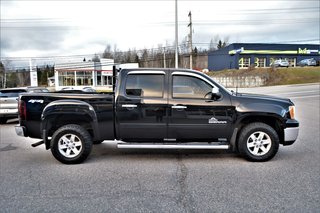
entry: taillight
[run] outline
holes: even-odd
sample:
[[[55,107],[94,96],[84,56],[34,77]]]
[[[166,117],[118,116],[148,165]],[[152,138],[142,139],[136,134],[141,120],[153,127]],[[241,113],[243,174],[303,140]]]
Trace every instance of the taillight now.
[[[19,106],[19,116],[21,120],[26,120],[26,113],[27,115],[26,110],[26,105],[25,101],[24,101],[20,99],[19,100],[18,104]]]

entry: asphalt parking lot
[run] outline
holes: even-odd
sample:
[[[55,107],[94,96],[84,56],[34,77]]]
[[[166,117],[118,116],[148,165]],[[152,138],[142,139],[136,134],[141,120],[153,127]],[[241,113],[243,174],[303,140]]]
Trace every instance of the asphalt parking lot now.
[[[8,124],[0,126],[0,206],[1,212],[318,212],[320,208],[320,151],[319,84],[283,86],[246,89],[240,89],[240,92],[251,92],[276,95],[291,98],[296,105],[297,118],[300,122],[300,132],[298,140],[291,146],[285,147],[281,146],[277,155],[270,162],[256,163],[249,162],[230,152],[218,151],[211,151],[117,150],[112,142],[106,142],[95,146],[88,160],[79,165],[64,165],[54,159],[50,151],[46,151],[43,145],[33,148],[29,145],[36,140],[16,136],[13,127],[17,124],[15,120],[11,120]]]

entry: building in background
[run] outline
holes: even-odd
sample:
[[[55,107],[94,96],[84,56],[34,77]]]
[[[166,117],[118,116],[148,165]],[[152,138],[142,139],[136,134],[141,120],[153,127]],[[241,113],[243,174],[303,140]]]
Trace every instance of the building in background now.
[[[250,66],[257,67],[270,67],[276,60],[283,59],[287,60],[289,62],[289,66],[295,67],[300,60],[306,59],[313,58],[318,61],[320,60],[320,45],[312,44],[274,44],[252,43],[233,43],[224,48],[214,51],[210,52],[208,55],[208,66],[209,70],[217,71],[225,69],[238,69],[249,68]]]
[[[113,59],[100,59],[100,62],[88,61],[73,61],[57,63],[55,65],[55,78],[54,82],[56,91],[62,90],[64,88],[69,88],[74,89],[81,90],[85,87],[91,87],[99,91],[107,91],[112,89],[113,82],[112,73],[113,66],[115,65]],[[127,64],[120,64],[116,65],[118,69],[121,68],[137,68],[139,67],[138,63],[131,63]]]

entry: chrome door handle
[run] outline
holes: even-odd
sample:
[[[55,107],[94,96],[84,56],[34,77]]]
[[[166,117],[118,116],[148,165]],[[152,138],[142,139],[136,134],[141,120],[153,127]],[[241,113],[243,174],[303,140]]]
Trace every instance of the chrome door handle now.
[[[188,106],[175,105],[171,107],[173,108],[171,109],[186,109],[187,107]]]
[[[122,106],[122,107],[127,108],[135,108],[138,106],[134,104],[125,104],[123,105]]]

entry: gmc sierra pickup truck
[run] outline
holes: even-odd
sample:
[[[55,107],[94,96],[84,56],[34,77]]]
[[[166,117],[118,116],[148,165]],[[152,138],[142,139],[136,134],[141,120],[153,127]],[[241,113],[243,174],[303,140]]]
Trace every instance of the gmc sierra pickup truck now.
[[[155,149],[228,149],[237,152],[249,161],[267,161],[274,157],[279,148],[279,144],[286,145],[292,145],[297,138],[299,130],[299,124],[295,117],[295,105],[288,99],[267,96],[243,94],[230,92],[207,75],[193,70],[171,69],[123,69],[118,73],[114,70],[114,77],[116,81],[114,92],[107,94],[75,94],[71,93],[23,94],[19,96],[19,124],[15,128],[17,135],[22,136],[41,139],[35,146],[45,143],[46,149],[50,149],[54,157],[62,163],[71,164],[83,162],[91,152],[92,144],[100,143],[104,140],[115,140],[118,148]]]

